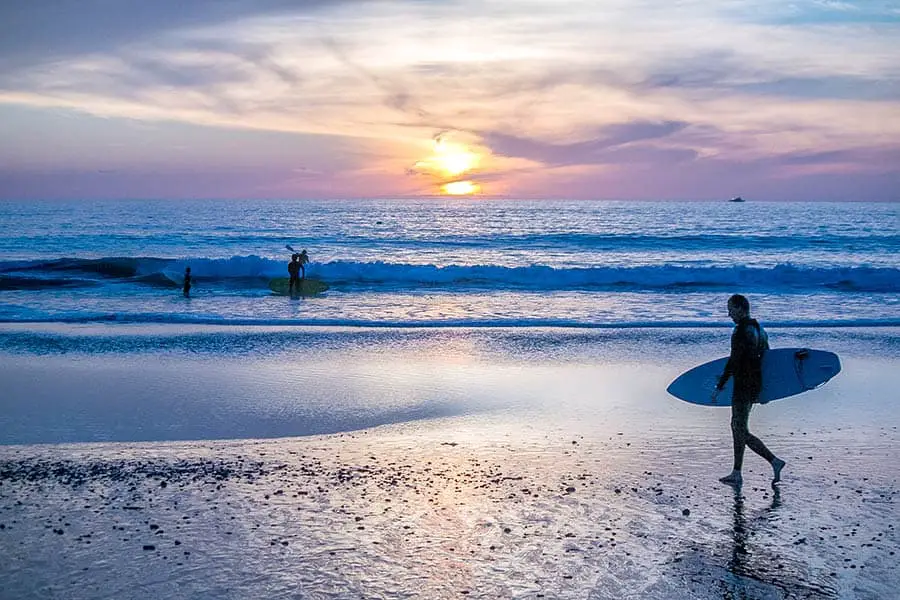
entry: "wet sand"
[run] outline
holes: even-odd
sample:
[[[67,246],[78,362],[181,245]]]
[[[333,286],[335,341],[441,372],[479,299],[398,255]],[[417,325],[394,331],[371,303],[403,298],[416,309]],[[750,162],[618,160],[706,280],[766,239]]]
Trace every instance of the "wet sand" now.
[[[778,494],[771,489],[769,465],[748,451],[740,493],[716,481],[731,468],[728,411],[687,405],[665,395],[665,384],[682,370],[720,352],[728,331],[582,332],[350,332],[347,337],[306,334],[239,336],[150,337],[153,333],[98,342],[97,334],[7,338],[0,373],[4,386],[0,440],[83,440],[91,443],[0,445],[0,598],[890,598],[896,592],[900,471],[896,459],[900,421],[894,408],[900,375],[894,331],[771,331],[778,344],[838,349],[845,371],[831,383],[796,400],[778,401],[754,410],[750,428],[788,462]],[[275,438],[285,428],[310,433],[331,427],[343,433]],[[298,344],[317,348],[299,370],[293,365]],[[273,438],[209,441],[211,434]]]
[[[412,434],[392,427],[336,436],[268,441],[7,447],[0,450],[0,538],[6,559],[0,569],[0,588],[8,598],[319,598],[498,598],[889,598],[897,585],[897,504],[900,498],[896,472],[884,472],[898,440],[897,429],[881,430],[882,443],[875,446],[834,435],[830,442],[842,441],[839,458],[815,458],[818,441],[791,443],[784,483],[777,493],[769,488],[767,466],[750,458],[741,492],[716,483],[714,475],[722,469],[720,452],[694,448],[689,440],[636,439],[623,434],[602,440],[547,436],[537,441],[490,442],[478,425],[451,429],[435,426]]]

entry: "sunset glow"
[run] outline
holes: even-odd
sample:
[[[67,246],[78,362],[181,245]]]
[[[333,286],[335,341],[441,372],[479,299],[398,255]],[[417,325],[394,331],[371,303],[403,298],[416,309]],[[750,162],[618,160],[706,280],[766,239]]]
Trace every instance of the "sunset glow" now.
[[[698,0],[676,10],[668,2],[508,1],[281,2],[274,0],[197,0],[203,7],[177,11],[172,3],[83,1],[22,4],[8,15],[0,4],[0,23],[15,23],[16,35],[0,36],[0,194],[13,198],[70,197],[343,197],[426,196],[461,179],[479,182],[488,194],[515,197],[721,199],[740,194],[751,198],[893,200],[900,185],[900,44],[900,17],[890,2],[720,3]]]
[[[478,155],[465,149],[461,145],[446,142],[443,138],[439,138],[435,143],[435,162],[446,176],[454,177],[472,170],[478,165],[479,159]]]
[[[455,181],[442,185],[442,191],[448,195],[470,195],[478,193],[480,188],[475,182],[469,181]]]

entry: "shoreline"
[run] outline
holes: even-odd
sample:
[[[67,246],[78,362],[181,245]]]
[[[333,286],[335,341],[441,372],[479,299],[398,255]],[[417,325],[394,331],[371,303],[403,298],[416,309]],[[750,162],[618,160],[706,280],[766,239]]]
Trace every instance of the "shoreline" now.
[[[439,427],[426,437],[382,430],[313,438],[227,442],[83,445],[76,447],[0,447],[0,537],[11,558],[0,570],[0,586],[22,599],[64,593],[72,598],[168,596],[214,598],[227,589],[241,597],[475,597],[718,598],[727,593],[770,598],[884,597],[898,583],[893,568],[900,541],[893,520],[900,495],[897,474],[840,467],[841,477],[831,478],[834,459],[803,461],[809,447],[793,448],[779,494],[768,489],[764,464],[748,456],[747,480],[740,495],[714,481],[727,458],[701,449],[679,458],[670,445],[626,435],[600,441],[564,435],[538,440],[491,441]],[[894,439],[884,441],[882,460],[890,459]]]
[[[46,439],[120,435],[122,441],[0,445],[0,545],[8,559],[0,567],[0,591],[20,599],[63,597],[73,600],[110,598],[577,598],[887,598],[900,583],[894,569],[900,538],[895,522],[900,494],[900,469],[895,462],[900,433],[893,392],[900,384],[895,330],[793,330],[777,334],[778,345],[804,343],[840,348],[845,370],[829,384],[798,399],[755,408],[750,428],[788,463],[777,495],[771,490],[769,466],[748,451],[740,494],[716,481],[731,467],[729,411],[690,405],[666,396],[666,382],[707,355],[726,353],[727,334],[716,330],[635,331],[630,337],[607,331],[298,331],[138,328],[123,335],[117,326],[93,326],[39,334],[45,346],[25,345],[5,356],[0,372],[7,393],[0,425],[5,440],[42,431]],[[208,440],[209,431],[252,433],[251,439]],[[195,441],[127,441],[176,434]],[[317,435],[315,428],[340,427],[342,433]]]

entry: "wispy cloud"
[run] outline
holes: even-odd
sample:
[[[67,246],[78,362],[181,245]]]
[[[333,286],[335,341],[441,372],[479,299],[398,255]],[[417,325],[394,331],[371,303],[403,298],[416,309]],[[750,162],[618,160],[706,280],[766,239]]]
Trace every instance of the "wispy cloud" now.
[[[675,165],[691,164],[692,177],[712,177],[698,166],[712,163],[783,183],[784,156],[842,155],[841,173],[861,172],[900,144],[900,13],[887,2],[785,2],[737,0],[725,3],[691,0],[674,5],[659,0],[592,2],[587,0],[393,1],[201,0],[195,3],[82,0],[47,0],[0,4],[0,103],[73,110],[111,119],[166,120],[221,128],[275,131],[300,136],[321,135],[353,140],[328,156],[346,174],[363,172],[352,147],[366,147],[367,169],[393,179],[398,190],[407,190],[409,166],[426,158],[434,133],[449,129],[474,136],[472,149],[484,155],[479,174],[497,189],[517,190],[517,182],[564,181],[575,189],[579,180],[591,181],[592,168],[635,173],[649,166],[688,186]]]

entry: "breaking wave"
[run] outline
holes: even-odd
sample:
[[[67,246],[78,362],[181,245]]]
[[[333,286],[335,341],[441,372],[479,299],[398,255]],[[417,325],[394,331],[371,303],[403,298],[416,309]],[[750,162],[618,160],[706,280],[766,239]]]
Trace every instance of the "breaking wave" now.
[[[498,265],[460,265],[408,264],[381,262],[335,261],[309,264],[307,275],[325,280],[334,289],[350,292],[361,289],[389,292],[438,287],[451,287],[459,289],[539,291],[585,290],[706,290],[724,288],[765,291],[819,290],[880,293],[900,293],[900,269],[874,266],[832,267],[799,266],[787,263],[767,267],[738,265],[730,266],[649,265],[620,267],[609,266],[558,268],[540,265],[514,267]],[[94,259],[69,258],[44,261],[0,262],[0,290],[22,290],[69,286],[89,286],[105,280],[127,281],[136,285],[176,285],[185,267],[190,265],[194,279],[238,286],[245,280],[247,286],[259,286],[259,281],[287,276],[285,262],[254,256],[236,256],[231,258],[170,259],[151,257],[114,257]]]

